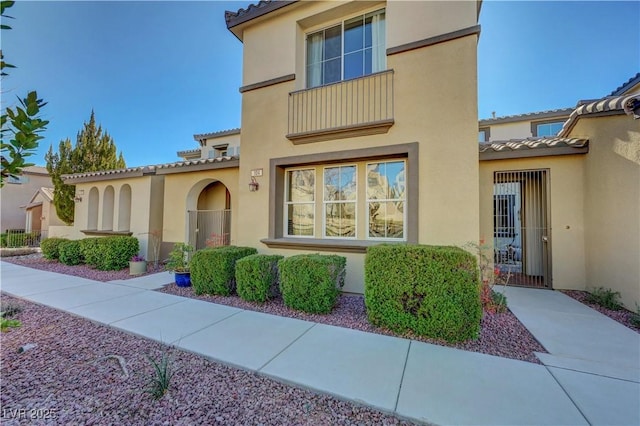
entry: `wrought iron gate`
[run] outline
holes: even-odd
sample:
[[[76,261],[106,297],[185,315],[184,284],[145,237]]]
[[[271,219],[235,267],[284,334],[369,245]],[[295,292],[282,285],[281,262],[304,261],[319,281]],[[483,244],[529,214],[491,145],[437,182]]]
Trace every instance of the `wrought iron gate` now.
[[[231,210],[202,210],[188,211],[188,228],[189,244],[197,250],[207,247],[212,247],[226,245],[230,245]]]
[[[500,281],[513,285],[551,288],[551,260],[549,185],[548,170],[529,170],[525,171],[516,171],[494,172],[494,260]]]

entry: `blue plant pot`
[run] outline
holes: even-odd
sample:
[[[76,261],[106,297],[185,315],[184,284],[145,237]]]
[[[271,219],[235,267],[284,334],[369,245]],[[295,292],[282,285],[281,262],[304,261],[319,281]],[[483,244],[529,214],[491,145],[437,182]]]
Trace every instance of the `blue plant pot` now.
[[[175,281],[177,286],[180,287],[187,287],[191,286],[190,273],[188,272],[175,272]]]

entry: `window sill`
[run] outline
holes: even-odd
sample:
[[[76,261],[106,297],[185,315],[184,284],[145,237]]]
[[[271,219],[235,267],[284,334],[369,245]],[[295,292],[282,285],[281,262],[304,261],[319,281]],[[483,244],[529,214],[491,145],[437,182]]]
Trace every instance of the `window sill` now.
[[[277,248],[303,250],[309,250],[354,253],[366,253],[368,247],[383,244],[406,244],[406,242],[391,241],[387,242],[376,240],[377,241],[359,240],[329,239],[299,238],[269,238],[259,240],[269,248]]]
[[[93,236],[131,236],[133,233],[129,231],[123,231],[101,230],[82,230],[79,232],[81,232],[86,235]]]

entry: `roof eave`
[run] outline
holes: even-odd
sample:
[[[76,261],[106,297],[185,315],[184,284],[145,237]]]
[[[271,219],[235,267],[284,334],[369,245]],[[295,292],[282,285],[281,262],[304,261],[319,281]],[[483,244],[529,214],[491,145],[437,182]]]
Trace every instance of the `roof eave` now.
[[[225,11],[225,18],[227,29],[233,33],[242,43],[243,37],[244,24],[248,22],[268,14],[297,2],[299,0],[281,0],[279,1],[272,1],[268,2],[260,1],[257,5],[251,4],[246,9],[239,9],[237,12]]]

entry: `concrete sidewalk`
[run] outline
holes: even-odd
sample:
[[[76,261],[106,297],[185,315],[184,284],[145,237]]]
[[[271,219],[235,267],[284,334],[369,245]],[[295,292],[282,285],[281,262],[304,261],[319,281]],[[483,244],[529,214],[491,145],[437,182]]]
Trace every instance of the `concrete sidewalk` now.
[[[603,391],[595,409],[587,410],[582,405],[584,389],[568,386],[564,377],[570,370],[539,365],[397,338],[254,312],[148,290],[165,284],[172,278],[165,273],[128,280],[103,283],[26,268],[1,262],[1,290],[9,294],[69,312],[131,333],[174,345],[217,361],[232,365],[288,383],[336,396],[414,420],[439,424],[569,425],[588,424],[639,424],[638,382],[590,374],[592,378],[600,381]],[[605,394],[611,390],[626,393],[627,398],[614,400]]]

